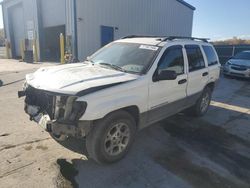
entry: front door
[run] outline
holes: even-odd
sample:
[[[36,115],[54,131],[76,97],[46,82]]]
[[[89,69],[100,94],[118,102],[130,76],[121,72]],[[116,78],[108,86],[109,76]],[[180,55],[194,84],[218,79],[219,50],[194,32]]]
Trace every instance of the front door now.
[[[183,55],[183,47],[179,45],[177,46],[172,46],[166,49],[159,62],[158,67],[155,74],[159,74],[162,70],[171,70],[176,72],[178,76],[176,80],[172,80],[156,81],[157,82],[152,81],[149,86],[149,114],[148,119],[149,123],[157,121],[175,113],[185,106],[186,93],[187,83],[187,76],[185,68],[184,60]]]

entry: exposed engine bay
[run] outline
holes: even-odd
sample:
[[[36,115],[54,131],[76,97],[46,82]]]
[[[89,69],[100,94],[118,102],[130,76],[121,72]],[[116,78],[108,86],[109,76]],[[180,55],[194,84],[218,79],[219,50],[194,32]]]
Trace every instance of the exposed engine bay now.
[[[57,135],[61,134],[81,137],[86,135],[86,130],[78,131],[81,124],[86,125],[86,122],[79,122],[79,120],[86,110],[87,104],[86,102],[78,101],[76,96],[69,96],[50,92],[37,89],[30,86],[25,86],[24,90],[18,93],[19,97],[25,97],[25,105],[24,109],[26,113],[30,116],[30,120],[36,122],[49,132],[53,132]]]

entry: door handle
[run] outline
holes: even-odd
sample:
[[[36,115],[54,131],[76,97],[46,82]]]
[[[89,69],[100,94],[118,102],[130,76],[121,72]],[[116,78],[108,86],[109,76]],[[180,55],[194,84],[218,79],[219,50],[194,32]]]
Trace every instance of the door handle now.
[[[208,76],[209,73],[208,72],[204,72],[202,75],[203,77]]]
[[[179,85],[183,84],[187,82],[187,79],[183,79],[179,81],[178,82]]]

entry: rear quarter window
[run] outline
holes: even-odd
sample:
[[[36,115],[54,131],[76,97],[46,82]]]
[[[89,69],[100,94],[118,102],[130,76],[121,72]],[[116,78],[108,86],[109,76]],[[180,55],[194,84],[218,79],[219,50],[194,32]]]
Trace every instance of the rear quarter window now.
[[[208,62],[208,66],[210,66],[215,65],[219,63],[215,52],[213,48],[210,46],[202,46],[203,49],[206,55]]]

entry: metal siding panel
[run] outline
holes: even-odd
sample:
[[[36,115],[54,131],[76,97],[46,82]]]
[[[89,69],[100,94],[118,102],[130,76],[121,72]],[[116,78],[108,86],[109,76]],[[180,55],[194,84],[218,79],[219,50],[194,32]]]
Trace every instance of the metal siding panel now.
[[[23,4],[19,4],[15,6],[14,6],[11,11],[11,15],[13,35],[14,45],[12,43],[13,48],[15,52],[16,53],[12,55],[16,56],[14,57],[21,56],[20,46],[21,42],[21,40],[23,40],[25,36],[24,19]]]
[[[66,1],[64,0],[41,0],[42,9],[43,21],[43,26],[46,27],[57,26],[66,24]]]
[[[22,3],[23,7],[23,24],[24,29],[15,29],[15,31],[12,31],[24,39],[28,37],[27,34],[28,29],[27,27],[27,23],[28,21],[32,21],[34,22],[34,26],[35,36],[39,37],[38,36],[37,29],[37,19],[36,8],[36,4],[34,0],[11,0],[13,1],[8,1],[3,4],[3,9],[4,9],[3,13],[4,15],[4,19],[6,34],[8,41],[10,41],[10,30],[9,26],[10,23],[9,10],[16,5]]]
[[[107,0],[103,1],[97,0],[77,0],[77,14],[81,21],[78,21],[78,42],[79,58],[82,60],[95,51],[101,46],[100,28],[101,24],[120,28],[114,32],[115,40],[123,36],[131,34],[160,35],[176,35],[191,36],[192,32],[192,26],[193,12],[190,8],[186,7],[175,0],[157,0],[157,2],[152,0]]]

